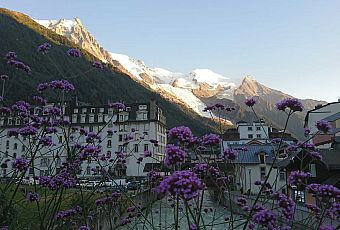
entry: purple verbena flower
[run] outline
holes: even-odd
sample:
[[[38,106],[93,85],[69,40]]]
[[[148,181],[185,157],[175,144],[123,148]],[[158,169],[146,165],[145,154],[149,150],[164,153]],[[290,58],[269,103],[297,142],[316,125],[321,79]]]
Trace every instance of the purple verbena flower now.
[[[202,143],[203,145],[212,146],[219,144],[221,139],[220,140],[220,136],[216,134],[210,133],[212,134],[207,134],[202,137]]]
[[[35,202],[40,200],[40,198],[39,194],[32,192],[28,192],[27,197],[26,197],[29,202]]]
[[[248,98],[243,102],[249,107],[253,107],[256,103],[256,99],[253,97],[249,98]]]
[[[28,163],[27,159],[23,158],[19,157],[21,158],[17,158],[12,161],[12,167],[17,170],[21,172],[22,172],[26,171],[29,165],[29,161]]]
[[[186,152],[179,147],[171,144],[166,145],[165,154],[166,155],[164,161],[165,166],[170,167],[168,166],[177,165],[182,163],[185,161],[186,153]]]
[[[287,108],[294,112],[298,111],[302,111],[304,107],[303,106],[301,102],[297,99],[293,98],[286,98],[276,103],[276,107],[278,110],[285,111]]]
[[[51,45],[52,44],[46,43],[43,44],[38,46],[38,51],[44,54],[48,53],[49,49],[50,51]]]
[[[321,121],[317,121],[316,124],[317,129],[322,132],[326,134],[327,133],[332,129],[332,127],[331,123],[325,120],[319,120]]]
[[[98,61],[94,61],[92,64],[93,67],[99,69],[103,69],[103,67],[102,63]]]
[[[82,56],[80,50],[78,49],[72,48],[67,51],[68,56],[74,57],[76,58],[80,58]]]
[[[231,148],[228,148],[223,151],[223,155],[226,160],[229,160],[234,161],[238,155],[238,152],[235,150]]]
[[[163,194],[168,194],[172,196],[177,197],[177,196],[185,200],[190,200],[198,196],[200,192],[204,189],[204,183],[198,178],[197,174],[193,173],[194,172],[187,170],[183,170],[185,171],[176,171],[171,175],[167,177],[162,181],[160,183],[154,190],[156,193]]]
[[[297,170],[298,171],[292,171],[289,176],[288,179],[288,183],[292,185],[298,186],[300,185],[304,185],[306,182],[306,178],[307,180],[310,176],[311,178],[311,173]]]

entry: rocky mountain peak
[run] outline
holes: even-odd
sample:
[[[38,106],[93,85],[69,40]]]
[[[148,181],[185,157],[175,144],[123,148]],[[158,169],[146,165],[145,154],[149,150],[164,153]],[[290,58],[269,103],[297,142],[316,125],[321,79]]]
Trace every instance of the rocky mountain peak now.
[[[247,97],[256,96],[260,96],[262,95],[271,93],[272,90],[269,88],[263,85],[258,82],[252,77],[248,75],[243,80],[241,84],[237,89],[236,87],[234,94],[237,95],[242,94],[246,96]]]

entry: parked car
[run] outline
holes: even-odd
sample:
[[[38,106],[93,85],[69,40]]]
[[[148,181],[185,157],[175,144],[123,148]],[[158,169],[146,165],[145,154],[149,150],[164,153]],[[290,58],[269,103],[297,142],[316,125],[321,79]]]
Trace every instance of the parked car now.
[[[137,181],[134,181],[127,184],[127,189],[130,190],[137,190],[141,187],[141,183]]]

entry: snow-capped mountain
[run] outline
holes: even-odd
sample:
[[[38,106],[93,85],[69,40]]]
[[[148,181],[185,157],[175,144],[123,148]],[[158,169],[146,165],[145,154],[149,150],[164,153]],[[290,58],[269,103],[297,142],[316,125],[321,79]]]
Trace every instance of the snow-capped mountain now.
[[[52,30],[57,33],[66,37],[92,54],[104,62],[110,63],[117,67],[132,78],[137,81],[148,86],[173,102],[186,106],[202,116],[210,118],[210,114],[201,112],[206,106],[217,102],[238,108],[230,116],[230,121],[234,122],[241,119],[252,119],[252,115],[248,108],[244,106],[244,99],[253,96],[258,97],[257,108],[258,115],[266,119],[270,123],[279,127],[284,119],[275,109],[275,102],[284,98],[291,96],[280,91],[269,88],[261,84],[249,76],[245,77],[241,84],[238,86],[227,77],[207,69],[195,69],[188,73],[182,73],[174,72],[161,68],[154,68],[147,65],[142,61],[128,56],[128,55],[109,52],[102,48],[96,40],[86,29],[78,17],[73,20],[35,20],[45,27]],[[296,127],[300,127],[303,121],[305,113],[302,113],[293,117],[289,130],[297,136],[300,136],[302,130],[296,130]],[[310,109],[316,105],[324,102],[312,100],[302,100],[307,110]]]

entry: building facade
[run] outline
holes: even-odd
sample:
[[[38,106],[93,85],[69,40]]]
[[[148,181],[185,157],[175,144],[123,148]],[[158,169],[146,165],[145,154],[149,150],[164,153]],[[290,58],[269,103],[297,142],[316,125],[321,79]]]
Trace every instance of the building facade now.
[[[305,118],[305,128],[309,128],[311,132],[310,132],[309,136],[313,138],[309,141],[317,146],[321,149],[328,149],[332,147],[331,145],[336,138],[340,138],[340,98],[339,101],[330,103],[323,105],[319,105],[315,107],[315,109],[308,111]],[[326,120],[332,124],[332,131],[326,134],[322,133],[318,133],[318,131],[315,125],[318,120]]]
[[[114,159],[117,153],[123,153],[126,161],[126,167],[122,167],[117,165],[114,160],[110,160],[105,163],[90,158],[82,163],[79,177],[92,177],[96,168],[105,168],[112,175],[117,177],[128,176],[144,176],[147,174],[143,170],[146,163],[162,161],[164,157],[164,151],[167,141],[166,130],[166,119],[161,109],[158,105],[157,101],[151,100],[150,102],[129,104],[123,109],[116,111],[108,106],[99,106],[75,104],[66,104],[60,105],[52,104],[46,105],[43,109],[35,108],[31,108],[31,113],[44,117],[44,111],[48,111],[48,108],[59,107],[62,111],[62,119],[71,123],[67,130],[59,128],[54,132],[46,136],[52,139],[53,145],[34,150],[34,146],[40,141],[38,137],[24,137],[20,135],[11,136],[7,134],[11,131],[22,128],[23,124],[19,117],[14,114],[2,114],[0,117],[0,126],[3,134],[0,140],[0,158],[1,168],[0,177],[7,177],[11,175],[13,171],[11,161],[16,158],[23,157],[30,159],[30,155],[34,154],[34,161],[27,173],[28,177],[44,175],[52,175],[57,173],[63,163],[69,157],[71,150],[76,144],[85,145],[88,143],[86,135],[82,135],[83,132],[95,134],[96,140],[93,144],[100,148],[100,154],[108,159]],[[149,151],[153,156],[143,158],[144,153]]]

